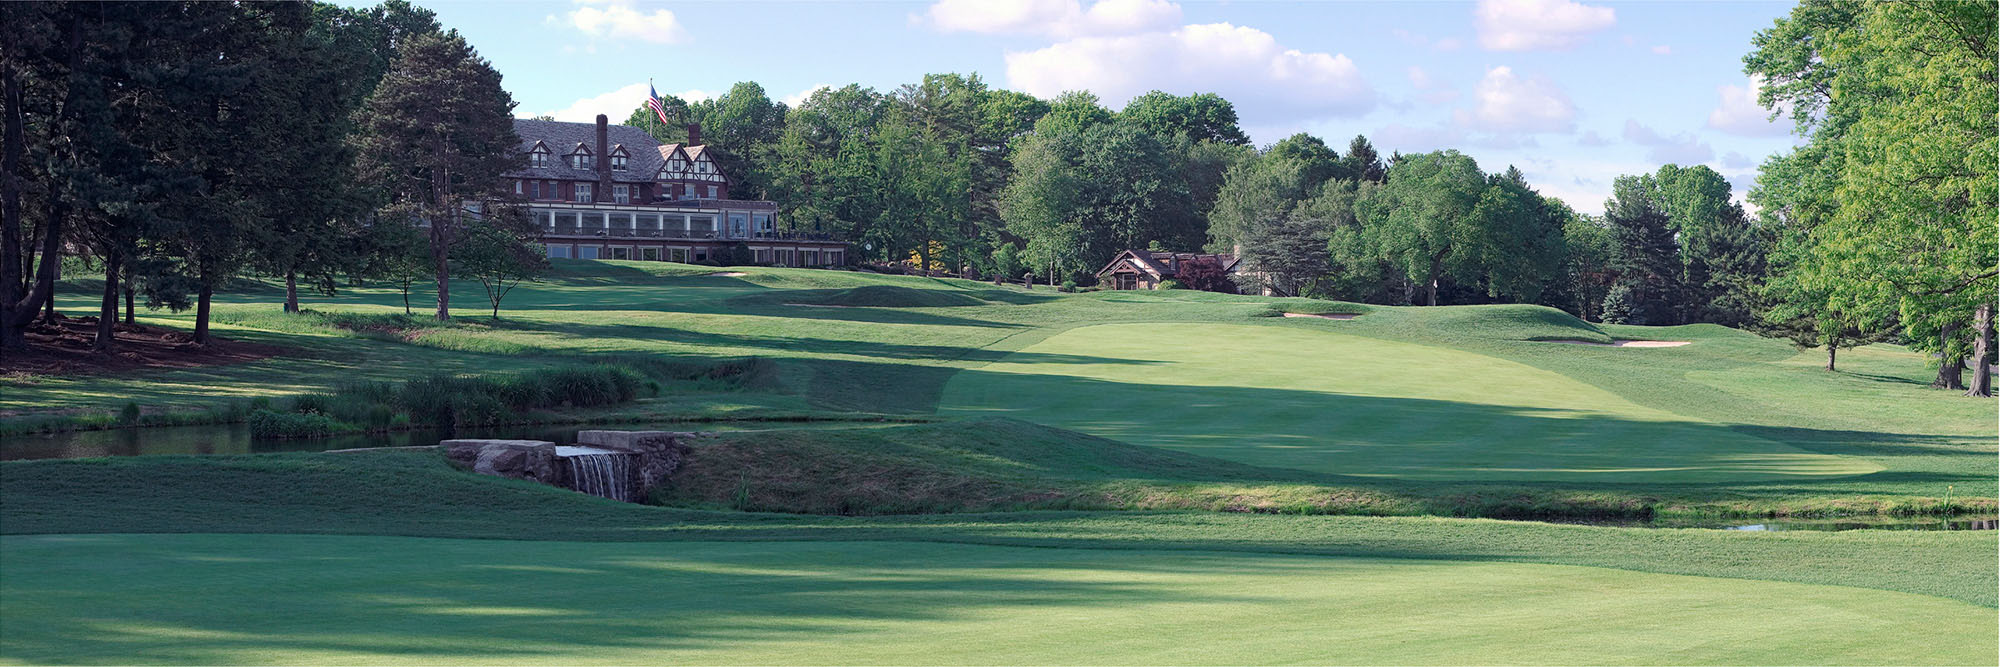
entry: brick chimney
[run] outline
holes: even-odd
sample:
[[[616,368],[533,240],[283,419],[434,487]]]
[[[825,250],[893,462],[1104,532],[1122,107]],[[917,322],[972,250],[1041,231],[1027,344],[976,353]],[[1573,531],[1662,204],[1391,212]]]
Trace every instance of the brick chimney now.
[[[612,201],[612,182],[608,138],[608,117],[600,113],[596,119],[596,151],[595,166],[597,173],[597,183],[593,197],[594,201],[600,203]]]
[[[702,141],[700,133],[700,123],[689,123],[686,127],[687,138],[686,145],[691,146],[698,146],[702,145]]]

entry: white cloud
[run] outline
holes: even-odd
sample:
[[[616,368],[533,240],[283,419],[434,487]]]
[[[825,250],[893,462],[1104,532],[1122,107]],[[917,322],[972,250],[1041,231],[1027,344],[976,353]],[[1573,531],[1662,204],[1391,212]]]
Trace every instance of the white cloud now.
[[[1668,45],[1656,45],[1651,48],[1651,52],[1657,55],[1672,55],[1672,48]]]
[[[1759,105],[1757,100],[1763,84],[1761,75],[1752,75],[1744,86],[1726,85],[1717,87],[1719,104],[1708,116],[1707,127],[1729,133],[1746,136],[1782,136],[1790,130],[1783,122],[1774,122],[1768,119],[1770,111]],[[1784,105],[1780,105],[1780,119],[1788,113]]]
[[[1454,116],[1458,124],[1489,132],[1566,132],[1573,128],[1576,108],[1566,94],[1549,79],[1540,76],[1524,78],[1515,74],[1508,66],[1491,68],[1474,89],[1475,106],[1471,110],[1460,109]]]
[[[630,0],[614,0],[601,7],[585,5],[569,12],[567,17],[570,24],[587,34],[616,39],[635,39],[660,44],[674,44],[686,41],[688,34],[672,11],[657,9],[649,13],[642,13],[633,7]]]
[[[1592,130],[1585,130],[1578,138],[1576,143],[1580,146],[1591,147],[1601,147],[1610,145],[1613,142]]]
[[[517,109],[516,117],[527,118],[543,115],[553,116],[557,121],[576,122],[594,122],[596,114],[606,114],[612,123],[622,123],[634,109],[644,106],[649,90],[649,84],[644,82],[630,84],[600,95],[580,99],[561,109],[538,112],[531,112]],[[714,96],[702,90],[689,90],[674,95],[688,102],[697,102]]]
[[[809,86],[796,93],[785,97],[781,101],[789,107],[797,107],[814,93],[820,89],[830,87],[830,85],[821,83]]]
[[[1459,95],[1458,91],[1448,84],[1438,81],[1422,68],[1418,66],[1410,66],[1407,70],[1407,75],[1412,85],[1418,92],[1416,99],[1430,105],[1443,105],[1456,100]]]
[[[1123,35],[1169,30],[1181,21],[1180,5],[1164,0],[1098,0],[1086,9],[1079,0],[940,0],[929,7],[925,17],[915,19],[920,23],[926,21],[940,31],[997,34],[1033,34],[1062,38]]]
[[[1231,100],[1246,117],[1254,113],[1269,121],[1361,114],[1375,106],[1375,93],[1353,62],[1343,54],[1311,53],[1281,47],[1272,35],[1256,29],[1223,23],[1185,26],[1171,31],[1112,37],[1085,37],[1063,41],[1035,51],[1006,53],[1005,60],[1010,87],[1045,99],[1070,90],[1091,90],[1113,109],[1135,96],[1154,89],[1175,93],[1213,92]]]
[[[1607,7],[1594,7],[1567,0],[1480,0],[1475,10],[1476,25],[1481,46],[1489,50],[1518,51],[1571,48],[1581,43],[1592,33],[1609,28],[1615,24],[1615,11]]]
[[[1755,166],[1756,162],[1736,151],[1731,151],[1726,153],[1722,156],[1721,163],[1725,168],[1736,169],[1742,169]]]
[[[1714,159],[1715,155],[1710,146],[1700,141],[1691,133],[1685,132],[1667,136],[1628,118],[1623,130],[1623,137],[1628,141],[1649,148],[1648,159],[1654,162],[1665,164],[1693,165],[1705,163]]]

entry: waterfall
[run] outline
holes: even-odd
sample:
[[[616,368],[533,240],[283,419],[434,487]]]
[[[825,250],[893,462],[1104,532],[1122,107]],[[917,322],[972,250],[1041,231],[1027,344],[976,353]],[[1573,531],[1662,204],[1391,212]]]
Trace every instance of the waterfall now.
[[[629,488],[632,476],[631,464],[635,457],[627,454],[580,454],[558,457],[566,467],[573,489],[580,492],[622,501],[630,501]]]

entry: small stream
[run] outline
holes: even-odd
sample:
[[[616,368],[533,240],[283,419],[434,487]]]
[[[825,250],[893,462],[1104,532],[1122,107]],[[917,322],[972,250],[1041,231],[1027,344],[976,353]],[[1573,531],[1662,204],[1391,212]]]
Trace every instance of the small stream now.
[[[584,425],[519,425],[458,428],[455,433],[440,429],[422,429],[381,433],[345,434],[318,438],[284,439],[252,438],[247,423],[98,430],[0,437],[0,460],[15,460],[185,454],[236,454],[321,451],[354,448],[434,445],[448,438],[492,438],[545,440],[561,445],[574,444],[578,430],[595,429],[684,431],[731,431],[783,429],[850,428],[881,425],[873,422],[672,422]]]

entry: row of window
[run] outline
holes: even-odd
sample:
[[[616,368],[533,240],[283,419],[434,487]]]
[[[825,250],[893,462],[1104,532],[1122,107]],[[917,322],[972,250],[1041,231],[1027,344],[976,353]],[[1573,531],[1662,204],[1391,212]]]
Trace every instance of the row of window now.
[[[547,256],[554,259],[567,259],[573,256],[578,259],[595,259],[665,261],[682,263],[707,261],[710,255],[709,249],[704,247],[688,248],[672,248],[617,246],[604,247],[584,245],[573,247],[566,245],[548,245]],[[838,250],[796,249],[767,249],[753,249],[753,261],[760,264],[773,264],[805,267],[839,265],[845,252]]]
[[[515,185],[515,194],[520,197],[536,200],[561,200],[559,181],[526,181],[516,180]],[[586,182],[578,182],[573,184],[571,201],[579,203],[594,203],[595,184]],[[632,204],[635,187],[625,184],[613,184],[612,189],[612,202],[620,204]],[[699,186],[683,185],[681,194],[683,199],[695,198]],[[706,198],[715,199],[718,195],[717,186],[706,186]],[[673,192],[673,185],[665,185],[670,197]]]
[[[538,225],[548,232],[566,234],[584,234],[602,231],[608,234],[647,236],[678,236],[684,238],[708,238],[724,230],[730,238],[746,238],[753,229],[759,236],[775,233],[774,221],[769,213],[727,212],[727,229],[717,230],[715,216],[700,214],[638,213],[537,209],[532,213]]]

